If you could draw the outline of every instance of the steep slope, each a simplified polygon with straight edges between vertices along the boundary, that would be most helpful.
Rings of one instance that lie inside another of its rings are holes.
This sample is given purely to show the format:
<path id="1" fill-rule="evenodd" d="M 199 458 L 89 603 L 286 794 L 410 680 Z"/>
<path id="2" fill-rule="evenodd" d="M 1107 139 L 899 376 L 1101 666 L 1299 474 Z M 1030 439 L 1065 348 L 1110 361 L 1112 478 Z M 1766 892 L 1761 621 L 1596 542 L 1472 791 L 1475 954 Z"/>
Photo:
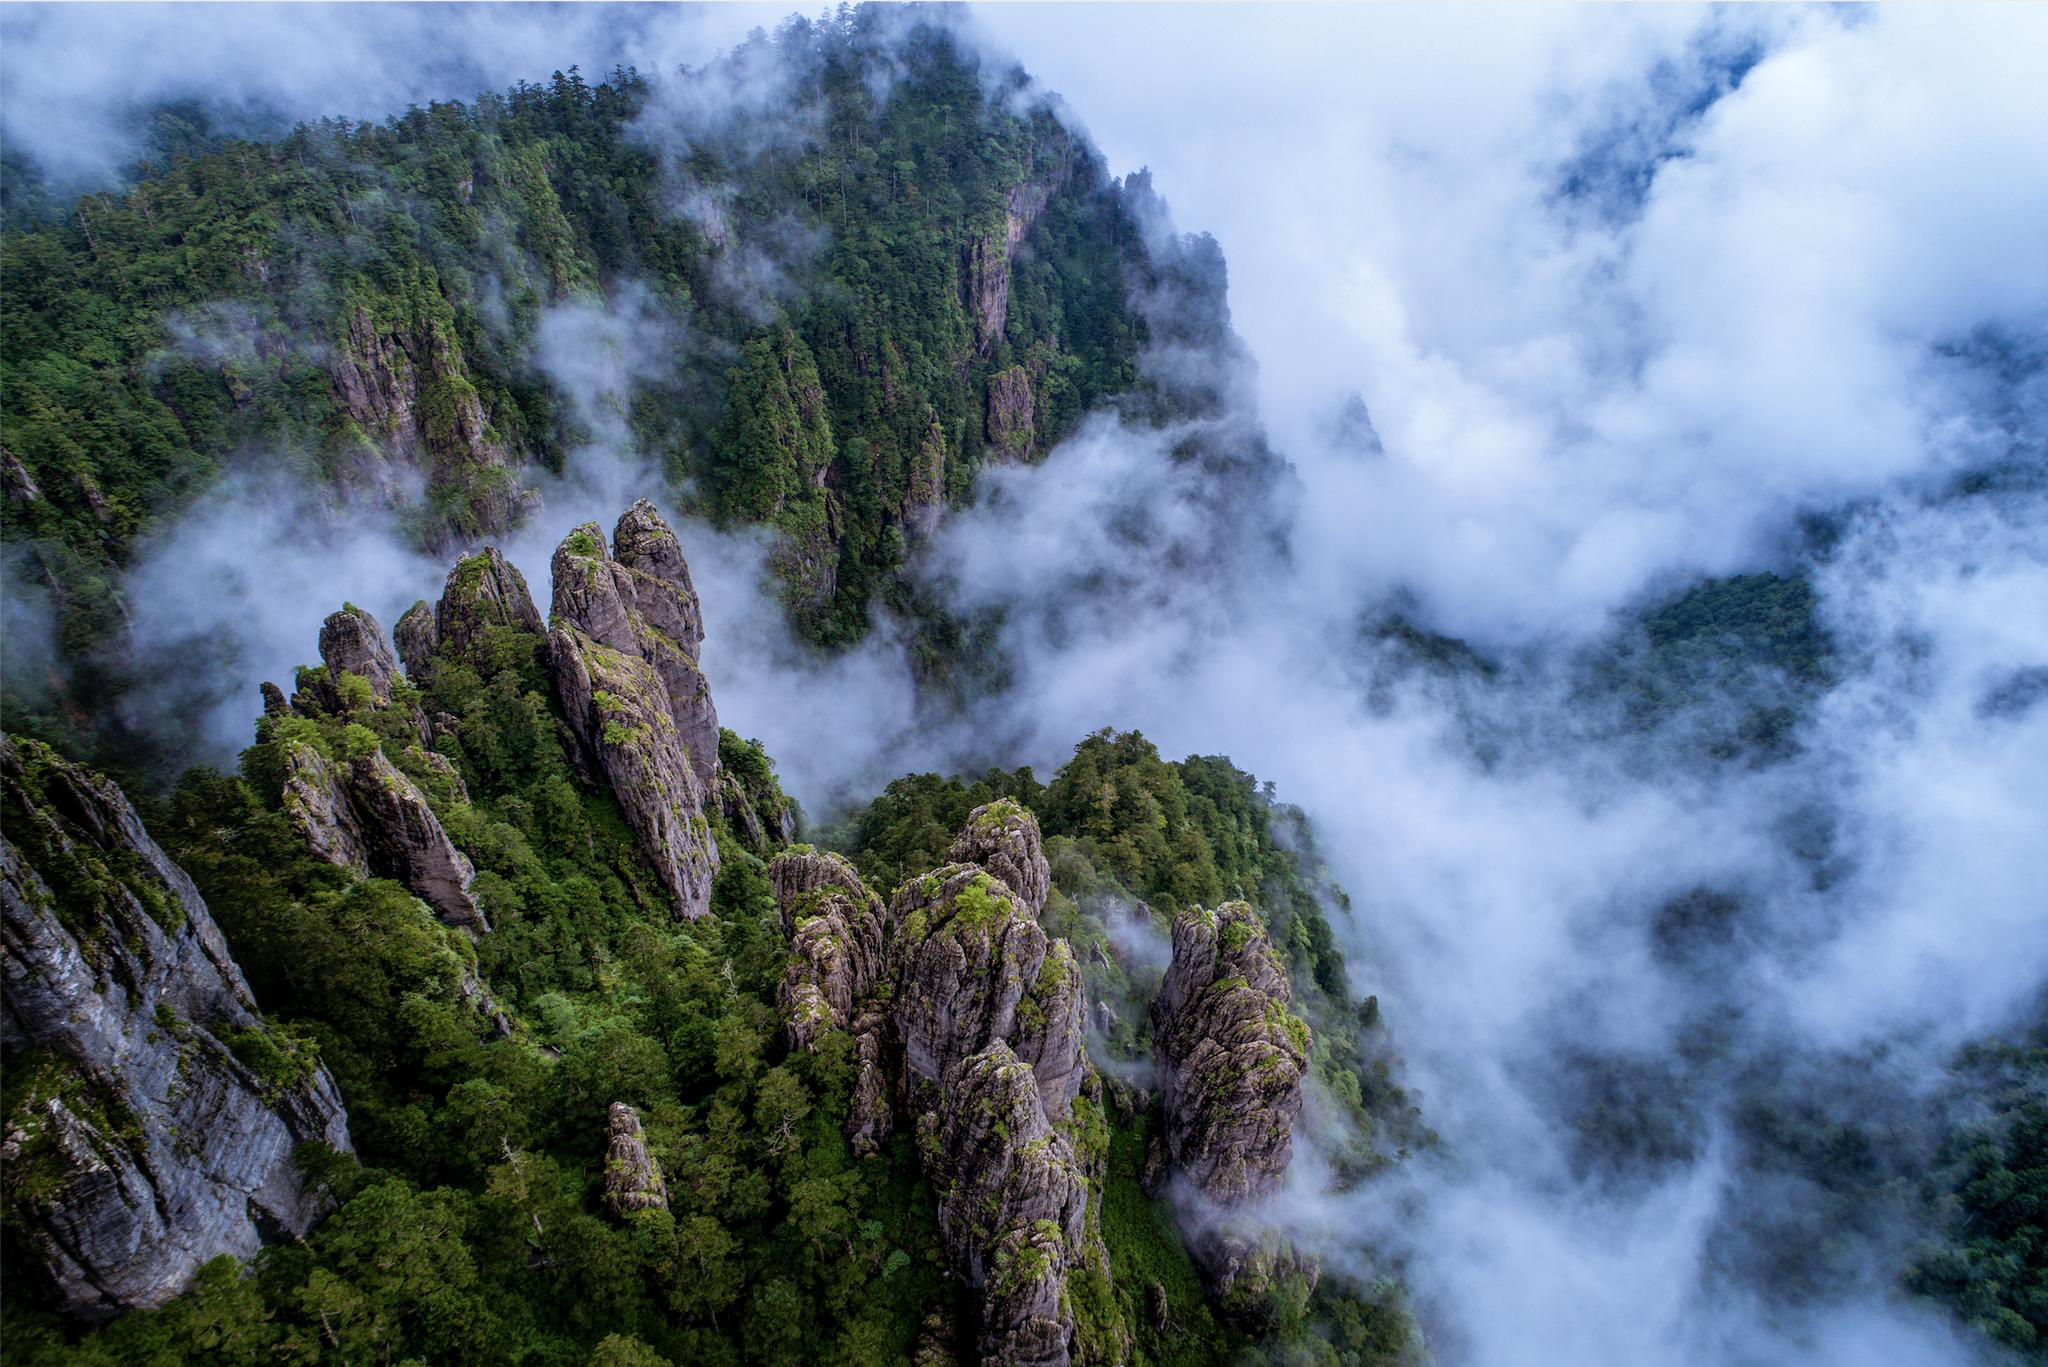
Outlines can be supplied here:
<path id="1" fill-rule="evenodd" d="M 187 1287 L 203 1263 L 221 1254 L 251 1257 L 269 1240 L 306 1234 L 329 1200 L 293 1162 L 299 1145 L 318 1142 L 344 1153 L 351 1147 L 344 1108 L 311 1040 L 265 1023 L 202 898 L 185 872 L 165 857 L 119 789 L 34 742 L 0 738 L 0 791 L 7 829 L 0 836 L 0 909 L 4 909 L 5 1010 L 0 1025 L 5 1054 L 5 1215 L 11 1246 L 33 1251 L 65 1307 L 94 1318 L 163 1303 Z"/>

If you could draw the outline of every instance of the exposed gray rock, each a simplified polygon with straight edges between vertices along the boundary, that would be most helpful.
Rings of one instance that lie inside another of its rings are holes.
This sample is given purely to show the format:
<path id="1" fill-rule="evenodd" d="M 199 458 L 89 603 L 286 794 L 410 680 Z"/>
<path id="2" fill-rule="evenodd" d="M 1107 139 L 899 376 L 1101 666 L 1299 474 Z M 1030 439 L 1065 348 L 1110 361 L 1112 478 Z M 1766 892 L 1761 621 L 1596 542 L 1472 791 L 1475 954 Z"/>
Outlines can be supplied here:
<path id="1" fill-rule="evenodd" d="M 616 523 L 613 541 L 613 560 L 632 586 L 630 606 L 636 615 L 634 638 L 667 687 L 671 712 L 699 783 L 707 793 L 713 789 L 719 766 L 719 726 L 708 683 L 697 664 L 704 636 L 700 603 L 676 535 L 652 504 L 642 499 L 630 507 Z"/>
<path id="2" fill-rule="evenodd" d="M 823 1032 L 851 1025 L 857 1004 L 874 988 L 884 969 L 882 902 L 864 886 L 852 866 L 839 856 L 801 846 L 777 857 L 770 865 L 770 880 L 777 893 L 785 932 L 792 944 L 780 995 L 790 1047 L 813 1050 Z"/>
<path id="3" fill-rule="evenodd" d="M 1012 187 L 1007 193 L 1002 222 L 970 236 L 965 248 L 963 287 L 968 308 L 975 325 L 976 349 L 986 356 L 1005 332 L 1011 284 L 1011 266 L 1022 242 L 1052 194 L 1066 183 L 1072 167 L 1061 157 L 1050 172 Z"/>
<path id="4" fill-rule="evenodd" d="M 1019 1006 L 1013 1044 L 1016 1054 L 1034 1070 L 1046 1115 L 1056 1123 L 1065 1121 L 1089 1071 L 1085 1059 L 1085 992 L 1079 966 L 1066 939 L 1051 939 L 1036 975 Z"/>
<path id="5" fill-rule="evenodd" d="M 376 749 L 350 763 L 350 792 L 360 813 L 373 869 L 385 869 L 425 902 L 444 923 L 486 933 L 490 929 L 470 892 L 476 875 L 470 861 L 454 845 L 419 788 Z"/>
<path id="6" fill-rule="evenodd" d="M 978 865 L 950 864 L 903 885 L 890 908 L 895 937 L 890 947 L 894 1034 L 902 1052 L 907 1102 L 914 1113 L 930 1109 L 932 1096 L 954 1064 L 994 1042 L 1010 1040 L 1016 1028 L 1018 1006 L 1037 977 L 1046 954 L 1047 938 L 1029 911 L 1006 885 Z"/>
<path id="7" fill-rule="evenodd" d="M 305 1234 L 325 1208 L 291 1159 L 306 1140 L 350 1150 L 345 1113 L 330 1076 L 301 1043 L 265 1026 L 216 926 L 189 878 L 163 855 L 117 787 L 31 741 L 0 740 L 0 791 L 6 819 L 0 841 L 0 910 L 4 910 L 4 1001 L 0 1034 L 12 1103 L 0 1148 L 10 1215 L 55 1283 L 62 1304 L 90 1319 L 163 1303 L 183 1289 L 202 1263 L 222 1254 L 252 1257 L 267 1238 Z"/>
<path id="8" fill-rule="evenodd" d="M 1020 364 L 991 375 L 988 380 L 984 417 L 985 441 L 990 458 L 996 461 L 1015 461 L 1029 458 L 1036 443 L 1035 403 L 1031 375 Z"/>
<path id="9" fill-rule="evenodd" d="M 716 792 L 718 731 L 715 710 L 694 653 L 701 642 L 701 613 L 675 538 L 652 506 L 643 501 L 627 511 L 618 524 L 619 556 L 609 553 L 595 524 L 580 525 L 560 545 L 553 558 L 554 623 L 548 652 L 556 693 L 590 772 L 603 774 L 682 917 L 706 915 L 720 856 L 706 814 Z"/>
<path id="10" fill-rule="evenodd" d="M 439 637 L 434 608 L 423 600 L 418 600 L 398 619 L 393 629 L 394 645 L 407 673 L 416 678 L 422 677 L 438 649 Z"/>
<path id="11" fill-rule="evenodd" d="M 825 888 L 837 888 L 861 898 L 879 900 L 867 887 L 852 863 L 838 854 L 806 845 L 793 847 L 783 852 L 770 862 L 768 870 L 770 885 L 787 916 L 787 908 L 797 899 Z"/>
<path id="12" fill-rule="evenodd" d="M 605 1197 L 608 1208 L 615 1217 L 623 1219 L 633 1212 L 651 1209 L 668 1210 L 668 1193 L 658 1163 L 648 1151 L 639 1115 L 632 1106 L 622 1103 L 611 1103 L 608 1114 L 609 1142 L 605 1167 Z"/>
<path id="13" fill-rule="evenodd" d="M 470 891 L 475 877 L 473 865 L 454 845 L 420 789 L 376 749 L 350 759 L 328 760 L 302 740 L 285 746 L 284 808 L 318 858 L 365 876 L 389 877 L 405 885 L 445 923 L 487 933 L 489 926 Z"/>
<path id="14" fill-rule="evenodd" d="M 0 446 L 0 489 L 9 499 L 23 503 L 32 503 L 41 500 L 42 492 L 32 474 L 11 450 Z"/>
<path id="15" fill-rule="evenodd" d="M 770 863 L 769 875 L 793 942 L 783 996 L 792 1045 L 811 1048 L 826 1029 L 851 1029 L 857 1070 L 846 1132 L 856 1155 L 878 1153 L 902 1110 L 915 1129 L 924 1166 L 939 1197 L 941 1230 L 953 1271 L 984 1292 L 980 1350 L 983 1363 L 1066 1364 L 1074 1332 L 1066 1295 L 1068 1270 L 1091 1258 L 1107 1270 L 1087 1219 L 1087 1178 L 1059 1124 L 1066 1122 L 1089 1074 L 1083 1054 L 1083 982 L 1068 943 L 1049 939 L 1035 918 L 1051 885 L 1036 821 L 1018 803 L 1005 801 L 978 808 L 952 849 L 957 861 L 902 884 L 885 917 L 850 863 L 836 855 L 797 846 Z"/>
<path id="16" fill-rule="evenodd" d="M 363 878 L 371 875 L 368 847 L 351 793 L 346 765 L 325 759 L 313 746 L 302 741 L 284 746 L 283 808 L 319 860 L 350 870 Z"/>
<path id="17" fill-rule="evenodd" d="M 1186 1187 L 1184 1213 L 1198 1217 L 1190 1248 L 1214 1289 L 1227 1292 L 1248 1267 L 1268 1277 L 1275 1262 L 1251 1257 L 1255 1250 L 1217 1219 L 1273 1189 L 1291 1161 L 1293 1128 L 1302 1108 L 1302 1087 L 1311 1041 L 1307 1025 L 1288 1010 L 1292 995 L 1286 973 L 1257 914 L 1244 902 L 1229 902 L 1214 911 L 1191 907 L 1174 920 L 1172 960 L 1152 1011 L 1161 1062 L 1167 1159 Z"/>
<path id="18" fill-rule="evenodd" d="M 334 393 L 364 438 L 353 445 L 340 477 L 395 502 L 406 500 L 412 471 L 426 475 L 429 493 L 449 492 L 460 496 L 450 502 L 464 511 L 443 528 L 444 539 L 453 541 L 508 528 L 538 503 L 536 494 L 518 486 L 512 457 L 490 424 L 459 351 L 438 323 L 420 319 L 375 318 L 359 306 L 350 317 L 347 335 L 334 354 L 331 369 Z M 429 418 L 422 397 L 431 386 L 438 393 Z"/>
<path id="19" fill-rule="evenodd" d="M 380 706 L 390 704 L 393 682 L 400 674 L 398 663 L 379 623 L 365 610 L 348 605 L 325 619 L 319 637 L 319 650 L 327 669 L 330 686 L 338 691 L 343 673 L 364 677 L 370 683 L 373 702 Z"/>
<path id="20" fill-rule="evenodd" d="M 546 631 L 523 576 L 493 545 L 458 561 L 451 569 L 435 609 L 431 646 L 422 622 L 407 630 L 411 640 L 402 646 L 410 667 L 413 653 L 425 645 L 427 658 L 441 650 L 458 659 L 470 659 L 488 628 L 503 627 L 539 635 Z"/>
<path id="21" fill-rule="evenodd" d="M 936 1113 L 921 1123 L 920 1134 L 937 1200 L 940 1235 L 951 1266 L 983 1295 L 980 1347 L 983 1363 L 1062 1367 L 1069 1362 L 1074 1325 L 1066 1294 L 1067 1273 L 1083 1259 L 1087 1184 L 1069 1143 L 1046 1119 L 1031 1068 L 999 1040 L 950 1068 Z"/>
<path id="22" fill-rule="evenodd" d="M 1024 903 L 1034 917 L 1043 911 L 1051 886 L 1050 866 L 1043 853 L 1041 834 L 1035 818 L 1017 800 L 1004 798 L 977 808 L 969 815 L 966 825 L 947 855 L 952 862 L 978 864 L 1004 882 Z"/>
<path id="23" fill-rule="evenodd" d="M 851 1025 L 855 1047 L 856 1075 L 845 1132 L 855 1156 L 863 1157 L 878 1154 L 894 1130 L 894 1106 L 891 1080 L 888 1002 L 872 997 L 862 1002 Z"/>

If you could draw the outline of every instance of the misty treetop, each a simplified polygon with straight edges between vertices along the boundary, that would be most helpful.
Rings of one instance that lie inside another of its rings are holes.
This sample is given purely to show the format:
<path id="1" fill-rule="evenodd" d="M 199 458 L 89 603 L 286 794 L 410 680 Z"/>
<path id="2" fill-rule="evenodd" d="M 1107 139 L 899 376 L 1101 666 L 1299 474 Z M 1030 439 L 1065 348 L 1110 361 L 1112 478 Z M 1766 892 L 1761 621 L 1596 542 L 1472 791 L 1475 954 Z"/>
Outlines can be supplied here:
<path id="1" fill-rule="evenodd" d="M 25 576 L 52 599 L 71 708 L 13 721 L 70 736 L 124 689 L 122 575 L 141 537 L 185 509 L 229 469 L 251 468 L 393 507 L 423 547 L 465 546 L 524 517 L 523 470 L 561 468 L 592 433 L 538 346 L 549 309 L 630 297 L 668 328 L 625 400 L 626 440 L 716 520 L 778 528 L 777 568 L 798 625 L 822 642 L 860 637 L 879 594 L 906 606 L 901 567 L 946 504 L 963 498 L 979 465 L 1041 455 L 1096 402 L 1131 388 L 1147 330 L 1131 291 L 1153 273 L 1132 207 L 1095 152 L 1034 98 L 1021 72 L 990 69 L 938 19 L 846 8 L 821 23 L 795 19 L 700 71 L 653 79 L 623 68 L 594 84 L 574 70 L 467 103 L 435 103 L 379 124 L 325 119 L 264 143 L 204 135 L 177 118 L 132 187 L 54 206 L 12 193 L 0 271 L 0 467 L 7 536 Z"/>

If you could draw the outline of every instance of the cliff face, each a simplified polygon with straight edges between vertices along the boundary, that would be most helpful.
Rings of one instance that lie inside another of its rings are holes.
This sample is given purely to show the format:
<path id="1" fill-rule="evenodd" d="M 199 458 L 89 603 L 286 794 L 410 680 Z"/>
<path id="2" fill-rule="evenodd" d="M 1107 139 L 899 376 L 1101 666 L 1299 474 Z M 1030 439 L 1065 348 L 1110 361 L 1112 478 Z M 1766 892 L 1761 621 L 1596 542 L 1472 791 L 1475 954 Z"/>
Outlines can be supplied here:
<path id="1" fill-rule="evenodd" d="M 269 1238 L 304 1234 L 324 1210 L 292 1162 L 293 1151 L 308 1140 L 350 1150 L 346 1117 L 332 1080 L 306 1044 L 266 1027 L 216 925 L 189 878 L 160 851 L 119 789 L 33 742 L 0 738 L 0 790 L 4 790 L 5 834 L 0 836 L 0 910 L 4 910 L 5 1007 L 0 1026 L 7 1076 L 4 1158 L 7 1219 L 25 1232 L 66 1306 L 91 1319 L 164 1303 L 182 1289 L 204 1262 L 223 1253 L 248 1258 Z"/>
<path id="2" fill-rule="evenodd" d="M 1014 186 L 1006 192 L 1001 219 L 970 237 L 965 247 L 963 289 L 974 324 L 977 350 L 985 356 L 1003 335 L 1008 320 L 1012 266 L 1021 244 L 1053 194 L 1064 187 L 1071 175 L 1071 163 L 1064 157 L 1057 157 L 1048 171 Z"/>
<path id="3" fill-rule="evenodd" d="M 706 814 L 717 800 L 718 734 L 716 711 L 696 659 L 703 635 L 699 603 L 674 534 L 651 505 L 642 500 L 620 517 L 610 551 L 595 524 L 579 526 L 556 551 L 552 567 L 554 602 L 548 653 L 556 694 L 590 773 L 604 775 L 682 918 L 706 915 L 720 858 Z"/>
<path id="4" fill-rule="evenodd" d="M 1288 1010 L 1292 997 L 1286 973 L 1257 914 L 1244 902 L 1229 902 L 1212 911 L 1193 907 L 1174 920 L 1172 960 L 1152 1011 L 1161 1063 L 1167 1155 L 1183 1185 L 1177 1189 L 1197 1262 L 1216 1291 L 1229 1292 L 1247 1270 L 1260 1282 L 1271 1273 L 1272 1254 L 1227 1231 L 1228 1214 L 1274 1189 L 1291 1161 L 1293 1127 L 1300 1113 L 1310 1042 L 1308 1026 Z"/>
<path id="5" fill-rule="evenodd" d="M 349 315 L 345 339 L 334 355 L 331 372 L 335 402 L 362 438 L 345 446 L 343 481 L 372 489 L 397 503 L 404 499 L 408 476 L 425 475 L 429 495 L 454 496 L 467 512 L 447 524 L 442 535 L 448 540 L 508 529 L 537 503 L 537 496 L 518 485 L 515 461 L 492 427 L 460 353 L 440 324 L 428 320 L 376 319 L 360 304 Z"/>

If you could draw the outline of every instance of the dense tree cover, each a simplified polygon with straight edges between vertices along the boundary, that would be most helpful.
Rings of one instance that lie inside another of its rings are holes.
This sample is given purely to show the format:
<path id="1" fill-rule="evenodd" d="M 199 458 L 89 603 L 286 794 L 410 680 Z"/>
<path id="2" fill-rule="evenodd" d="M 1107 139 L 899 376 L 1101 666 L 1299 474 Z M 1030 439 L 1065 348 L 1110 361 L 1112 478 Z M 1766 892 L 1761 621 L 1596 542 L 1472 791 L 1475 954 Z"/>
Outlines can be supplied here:
<path id="1" fill-rule="evenodd" d="M 1324 867 L 1305 816 L 1221 756 L 1196 756 L 1168 763 L 1141 733 L 1104 731 L 1086 738 L 1050 784 L 1039 784 L 1031 770 L 991 771 L 972 781 L 917 774 L 897 781 L 828 838 L 843 848 L 876 886 L 884 888 L 940 861 L 971 810 L 998 797 L 1014 797 L 1039 817 L 1054 881 L 1043 922 L 1074 945 L 1095 1013 L 1094 1047 L 1111 1060 L 1142 1070 L 1153 1054 L 1148 1009 L 1163 976 L 1171 916 L 1179 908 L 1241 898 L 1258 909 L 1290 973 L 1295 1008 L 1313 1027 L 1312 1074 L 1322 1105 L 1310 1108 L 1309 1132 L 1344 1182 L 1363 1180 L 1397 1154 L 1435 1142 L 1394 1077 L 1392 1056 L 1372 998 L 1355 1001 L 1328 916 L 1348 913 L 1349 901 Z M 1140 1113 L 1133 1128 L 1112 1123 L 1103 1233 L 1121 1285 L 1163 1284 L 1177 1307 L 1195 1282 L 1163 1211 L 1153 1209 L 1137 1185 L 1148 1118 Z M 1266 1351 L 1331 1345 L 1341 1361 L 1393 1360 L 1407 1341 L 1406 1320 L 1384 1289 L 1361 1288 L 1330 1276 L 1304 1304 L 1272 1303 Z M 1174 1349 L 1139 1336 L 1158 1361 L 1213 1361 L 1206 1310 L 1180 1316 Z"/>
<path id="2" fill-rule="evenodd" d="M 1946 1237 L 1914 1266 L 1908 1285 L 1944 1302 L 1981 1331 L 2011 1348 L 2037 1354 L 2048 1348 L 2048 1030 L 2039 1030 L 2019 1045 L 1991 1041 L 1968 1048 L 1957 1066 L 1973 1116 L 1946 1136 L 1928 1186 Z"/>
<path id="3" fill-rule="evenodd" d="M 1831 685 L 1835 677 L 1834 646 L 1818 616 L 1818 596 L 1806 575 L 1766 573 L 1703 580 L 1670 597 L 1649 603 L 1621 622 L 1614 637 L 1583 660 L 1580 699 L 1600 725 L 1716 762 L 1772 763 L 1796 753 L 1795 728 L 1808 703 Z"/>
<path id="4" fill-rule="evenodd" d="M 491 627 L 474 647 L 444 652 L 379 706 L 365 680 L 301 671 L 296 712 L 265 716 L 236 776 L 197 770 L 146 813 L 161 842 L 197 881 L 280 1038 L 319 1053 L 349 1106 L 355 1158 L 311 1148 L 299 1158 L 333 1194 L 336 1211 L 302 1243 L 269 1248 L 248 1271 L 220 1259 L 177 1301 L 91 1331 L 58 1320 L 17 1280 L 5 1305 L 11 1359 L 25 1363 L 354 1361 L 898 1363 L 932 1339 L 969 1346 L 975 1304 L 946 1270 L 910 1134 L 876 1157 L 856 1161 L 842 1135 L 853 1079 L 848 1037 L 836 1031 L 813 1053 L 785 1051 L 775 995 L 787 952 L 759 846 L 716 818 L 723 861 L 708 918 L 676 923 L 609 795 L 577 779 L 549 700 L 540 636 Z M 880 858 L 937 864 L 972 802 L 1013 792 L 1077 829 L 1051 841 L 1059 884 L 1046 919 L 1121 981 L 1103 917 L 1128 880 L 1158 900 L 1258 893 L 1325 1033 L 1315 1065 L 1362 1135 L 1370 1132 L 1362 1097 L 1395 1098 L 1382 1063 L 1360 1064 L 1361 1032 L 1339 1028 L 1344 979 L 1316 898 L 1333 895 L 1297 817 L 1220 759 L 1166 765 L 1140 736 L 1091 737 L 1048 789 L 1023 772 L 971 785 L 925 777 L 903 780 L 847 829 L 876 835 L 853 846 L 882 888 L 896 881 Z M 1400 1361 L 1411 1334 L 1393 1291 L 1326 1279 L 1311 1297 L 1278 1297 L 1263 1322 L 1228 1322 L 1207 1302 L 1173 1219 L 1139 1185 L 1151 1124 L 1082 1099 L 1074 1139 L 1101 1167 L 1096 1199 L 1113 1275 L 1077 1272 L 1073 1287 L 1081 1362 L 1109 1362 L 1129 1342 L 1139 1363 Z M 494 929 L 477 938 L 442 925 L 398 883 L 358 877 L 312 858 L 282 804 L 287 749 L 301 744 L 335 759 L 377 748 L 415 781 L 477 868 L 476 893 Z M 613 1219 L 602 1205 L 606 1110 L 616 1100 L 639 1108 L 671 1207 Z M 766 828 L 786 801 L 760 747 L 726 733 L 720 751 Z M 415 707 L 457 719 L 422 750 Z M 1158 1282 L 1171 1300 L 1169 1328 L 1155 1328 L 1147 1289 Z M 1143 794 L 1132 811 L 1104 817 L 1108 786 Z M 1148 989 L 1142 968 L 1122 999 L 1137 1021 Z M 1166 819 L 1165 844 L 1120 825 Z"/>
<path id="5" fill-rule="evenodd" d="M 900 1362 L 931 1310 L 972 1331 L 942 1270 L 931 1206 L 905 1136 L 889 1154 L 856 1164 L 840 1134 L 852 1080 L 844 1040 L 785 1058 L 774 997 L 786 950 L 761 858 L 720 824 L 723 865 L 709 918 L 677 924 L 609 797 L 574 780 L 545 693 L 537 636 L 496 628 L 467 659 L 442 658 L 421 682 L 417 701 L 460 719 L 460 735 L 439 742 L 467 786 L 467 801 L 418 749 L 403 683 L 394 707 L 378 708 L 344 676 L 339 715 L 266 718 L 238 776 L 194 772 L 150 817 L 166 850 L 193 874 L 272 1021 L 311 1037 L 343 1090 L 360 1162 L 314 1153 L 303 1156 L 332 1188 L 339 1208 L 305 1243 L 269 1249 L 245 1281 L 224 1261 L 175 1303 L 82 1335 L 37 1312 L 25 1280 L 9 1285 L 10 1360 L 100 1362 Z M 472 943 L 393 882 L 359 879 L 313 859 L 279 805 L 282 746 L 299 742 L 336 754 L 376 745 L 417 779 L 478 868 L 477 891 L 495 929 Z M 671 1209 L 617 1222 L 599 1213 L 608 1104 L 637 1105 L 671 1193 Z M 728 736 L 721 752 L 754 757 L 747 787 L 779 792 L 759 750 Z M 515 1022 L 513 1037 L 497 1039 L 468 984 L 480 985 Z"/>
<path id="6" fill-rule="evenodd" d="M 657 83 L 624 69 L 593 85 L 574 70 L 471 103 L 436 103 L 379 124 L 326 120 L 270 141 L 242 141 L 176 118 L 131 190 L 90 195 L 43 217 L 13 200 L 0 254 L 0 467 L 7 543 L 54 604 L 71 706 L 27 717 L 11 699 L 10 725 L 82 747 L 90 729 L 119 724 L 107 702 L 125 688 L 123 574 L 141 539 L 233 467 L 402 501 L 421 543 L 462 543 L 519 515 L 512 484 L 521 465 L 561 466 L 587 434 L 534 350 L 544 313 L 555 304 L 609 299 L 661 319 L 665 338 L 631 367 L 639 376 L 626 416 L 635 444 L 721 520 L 774 522 L 784 534 L 780 564 L 799 623 L 824 642 L 858 638 L 876 594 L 907 595 L 898 574 L 928 506 L 963 495 L 982 456 L 990 377 L 1023 377 L 1041 452 L 1096 399 L 1129 388 L 1146 327 L 1127 301 L 1144 252 L 1125 197 L 1090 148 L 1024 97 L 1021 73 L 994 73 L 924 16 L 845 10 L 827 22 L 792 21 L 702 72 Z M 366 428 L 358 391 L 390 372 L 421 450 Z M 1044 201 L 1010 268 L 1001 271 L 1009 215 Z M 1009 282 L 1000 328 L 986 305 L 998 274 Z M 132 773 L 121 746 L 94 756 Z"/>

